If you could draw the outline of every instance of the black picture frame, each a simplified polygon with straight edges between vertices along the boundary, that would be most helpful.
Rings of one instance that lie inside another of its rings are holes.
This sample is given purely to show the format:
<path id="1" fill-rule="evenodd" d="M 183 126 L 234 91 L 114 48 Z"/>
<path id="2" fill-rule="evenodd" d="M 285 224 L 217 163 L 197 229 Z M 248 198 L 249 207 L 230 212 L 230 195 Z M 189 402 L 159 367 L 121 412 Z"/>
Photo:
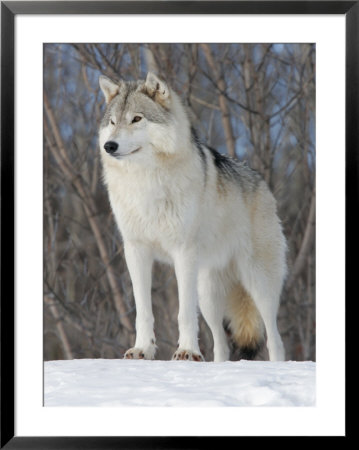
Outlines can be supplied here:
<path id="1" fill-rule="evenodd" d="M 355 264 L 349 264 L 358 240 L 357 233 L 359 226 L 357 216 L 350 212 L 358 208 L 359 123 L 359 1 L 160 1 L 25 1 L 3 1 L 1 5 L 1 209 L 0 213 L 1 235 L 1 433 L 0 448 L 13 449 L 67 449 L 196 448 L 219 444 L 220 437 L 37 437 L 14 436 L 15 415 L 14 395 L 14 379 L 15 375 L 14 360 L 14 283 L 15 279 L 14 266 L 14 185 L 14 125 L 15 111 L 14 106 L 15 16 L 19 14 L 191 14 L 336 14 L 345 15 L 346 23 L 346 200 L 346 298 L 353 289 L 356 269 Z M 350 431 L 347 422 L 345 438 L 349 436 Z M 346 315 L 346 329 L 348 328 Z M 346 331 L 346 343 L 348 335 Z"/>

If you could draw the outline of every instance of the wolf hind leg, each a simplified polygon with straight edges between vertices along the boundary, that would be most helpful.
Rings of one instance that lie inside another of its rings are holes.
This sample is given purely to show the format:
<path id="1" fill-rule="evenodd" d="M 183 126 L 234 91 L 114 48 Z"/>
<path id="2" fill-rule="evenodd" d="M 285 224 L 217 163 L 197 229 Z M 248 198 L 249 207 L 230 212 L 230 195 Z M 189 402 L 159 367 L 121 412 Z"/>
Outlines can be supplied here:
<path id="1" fill-rule="evenodd" d="M 274 314 L 267 306 L 269 302 L 263 301 L 263 305 L 261 302 L 257 302 L 257 306 L 261 313 L 263 320 L 265 324 L 267 335 L 267 345 L 269 356 L 270 361 L 285 361 L 285 353 L 283 343 L 278 330 L 276 320 L 276 313 Z"/>
<path id="2" fill-rule="evenodd" d="M 210 271 L 205 270 L 199 273 L 198 284 L 199 304 L 201 312 L 209 327 L 212 333 L 214 345 L 214 362 L 222 362 L 229 359 L 229 349 L 227 339 L 223 325 L 224 313 L 224 302 L 225 294 L 222 285 Z"/>
<path id="3" fill-rule="evenodd" d="M 262 317 L 265 326 L 267 337 L 267 347 L 270 361 L 284 361 L 285 357 L 285 353 L 283 343 L 278 330 L 277 325 L 277 311 L 279 302 L 275 296 L 271 297 L 267 295 L 266 296 L 258 294 L 257 296 L 252 294 L 257 307 Z"/>
<path id="4" fill-rule="evenodd" d="M 270 361 L 285 361 L 285 352 L 282 340 L 277 327 L 277 316 L 279 305 L 281 287 L 282 283 L 279 283 L 277 278 L 274 282 L 263 270 L 252 270 L 252 273 L 248 274 L 249 276 L 243 278 L 243 284 L 245 288 L 251 296 L 263 320 L 265 326 L 267 337 L 267 347 Z"/>

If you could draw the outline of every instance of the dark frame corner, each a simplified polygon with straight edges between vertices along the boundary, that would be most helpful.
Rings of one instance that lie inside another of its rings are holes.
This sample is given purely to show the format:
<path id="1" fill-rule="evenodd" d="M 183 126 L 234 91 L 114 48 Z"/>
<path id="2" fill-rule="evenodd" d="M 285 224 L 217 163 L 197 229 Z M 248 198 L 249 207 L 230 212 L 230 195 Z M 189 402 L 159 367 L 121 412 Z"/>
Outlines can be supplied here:
<path id="1" fill-rule="evenodd" d="M 1 411 L 1 433 L 0 448 L 13 449 L 65 449 L 174 448 L 200 448 L 216 443 L 217 438 L 196 437 L 192 438 L 162 437 L 143 438 L 125 437 L 35 437 L 16 437 L 14 431 L 15 416 L 14 403 L 14 216 L 14 61 L 15 15 L 20 14 L 198 14 L 345 14 L 346 20 L 346 296 L 354 287 L 356 264 L 350 264 L 352 249 L 357 247 L 359 222 L 355 214 L 350 214 L 350 209 L 357 209 L 359 188 L 358 177 L 359 159 L 358 155 L 359 143 L 358 125 L 359 121 L 359 1 L 268 1 L 175 1 L 171 2 L 155 1 L 27 1 L 9 1 L 1 2 L 1 195 L 1 209 L 0 213 L 1 241 Z"/>

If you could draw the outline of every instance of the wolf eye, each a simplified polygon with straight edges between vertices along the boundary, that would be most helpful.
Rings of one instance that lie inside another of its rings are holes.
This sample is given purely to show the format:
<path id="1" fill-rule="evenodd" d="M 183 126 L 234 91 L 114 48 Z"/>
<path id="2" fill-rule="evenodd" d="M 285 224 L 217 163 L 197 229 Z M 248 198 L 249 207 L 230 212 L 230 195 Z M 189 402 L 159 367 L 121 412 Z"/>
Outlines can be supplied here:
<path id="1" fill-rule="evenodd" d="M 111 125 L 115 125 L 115 123 L 111 118 L 110 121 Z"/>
<path id="2" fill-rule="evenodd" d="M 143 118 L 140 116 L 135 116 L 132 121 L 132 123 L 134 123 L 138 122 Z"/>

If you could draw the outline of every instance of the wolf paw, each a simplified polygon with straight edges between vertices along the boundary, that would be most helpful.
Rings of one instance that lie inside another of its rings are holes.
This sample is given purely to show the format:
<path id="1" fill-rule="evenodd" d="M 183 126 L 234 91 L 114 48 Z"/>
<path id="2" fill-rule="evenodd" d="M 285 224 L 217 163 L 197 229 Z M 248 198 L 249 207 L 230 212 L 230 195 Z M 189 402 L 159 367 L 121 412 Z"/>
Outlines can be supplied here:
<path id="1" fill-rule="evenodd" d="M 204 361 L 204 360 L 203 356 L 199 353 L 195 353 L 191 351 L 182 349 L 178 349 L 172 356 L 172 360 L 184 360 L 195 361 L 199 362 L 200 361 Z"/>
<path id="2" fill-rule="evenodd" d="M 154 359 L 154 352 L 146 351 L 140 348 L 131 348 L 126 351 L 124 355 L 124 359 L 150 359 L 150 360 Z"/>

